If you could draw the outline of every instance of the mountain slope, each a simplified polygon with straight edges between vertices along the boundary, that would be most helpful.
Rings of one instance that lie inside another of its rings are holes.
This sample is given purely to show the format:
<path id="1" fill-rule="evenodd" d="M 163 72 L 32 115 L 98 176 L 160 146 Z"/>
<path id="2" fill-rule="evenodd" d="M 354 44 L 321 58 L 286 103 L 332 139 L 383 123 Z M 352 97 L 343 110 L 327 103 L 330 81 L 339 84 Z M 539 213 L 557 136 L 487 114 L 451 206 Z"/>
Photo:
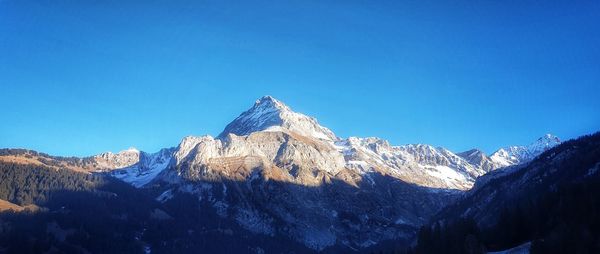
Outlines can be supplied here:
<path id="1" fill-rule="evenodd" d="M 509 166 L 527 162 L 532 160 L 538 155 L 543 152 L 561 143 L 560 139 L 552 134 L 547 134 L 527 146 L 510 146 L 500 149 L 490 156 L 490 159 L 495 163 L 501 166 Z"/>
<path id="2" fill-rule="evenodd" d="M 32 164 L 14 163 L 0 161 L 0 203 L 3 208 L 6 200 L 16 204 L 7 204 L 13 211 L 0 211 L 0 252 L 7 253 L 196 253 L 200 250 L 212 253 L 259 253 L 267 250 L 277 253 L 309 253 L 312 251 L 290 239 L 279 236 L 267 237 L 254 234 L 241 227 L 237 223 L 225 221 L 209 207 L 205 207 L 196 197 L 189 194 L 179 193 L 166 199 L 156 200 L 154 190 L 147 188 L 135 188 L 106 174 L 76 172 L 65 168 L 60 169 Z"/>
<path id="3" fill-rule="evenodd" d="M 511 205 L 513 200 L 520 198 L 550 191 L 558 185 L 570 183 L 583 179 L 596 173 L 595 168 L 600 164 L 600 134 L 595 134 L 564 143 L 543 153 L 534 160 L 527 164 L 506 168 L 485 176 L 478 180 L 474 188 L 465 193 L 460 201 L 445 209 L 445 213 L 449 212 L 464 217 L 472 217 L 482 225 L 488 225 L 494 223 L 502 207 Z M 447 214 L 440 217 L 448 217 Z"/>
<path id="4" fill-rule="evenodd" d="M 467 161 L 471 164 L 474 165 L 482 170 L 486 172 L 489 172 L 502 167 L 504 166 L 499 164 L 495 162 L 483 152 L 481 150 L 475 149 L 471 149 L 471 150 L 456 154 Z"/>
<path id="5" fill-rule="evenodd" d="M 600 249 L 598 242 L 600 238 L 600 219 L 597 212 L 600 207 L 599 197 L 600 189 L 600 132 L 565 142 L 543 153 L 528 164 L 502 169 L 479 179 L 474 188 L 465 193 L 457 202 L 444 209 L 436 216 L 432 225 L 424 228 L 420 234 L 416 253 L 433 253 L 441 248 L 450 253 L 465 253 L 463 241 L 468 241 L 474 249 L 484 248 L 493 251 L 512 248 L 530 241 L 532 253 L 597 253 Z"/>
<path id="6" fill-rule="evenodd" d="M 127 165 L 123 167 L 111 166 L 115 169 L 112 173 L 113 176 L 126 182 L 131 184 L 136 187 L 140 187 L 145 185 L 152 181 L 155 178 L 172 163 L 174 148 L 166 148 L 154 153 L 137 152 L 138 158 Z"/>
<path id="7" fill-rule="evenodd" d="M 313 119 L 292 111 L 288 106 L 270 97 L 262 97 L 248 110 L 232 121 L 216 139 L 210 136 L 184 138 L 173 153 L 172 165 L 158 175 L 154 183 L 160 186 L 161 192 L 167 196 L 174 192 L 190 193 L 197 196 L 225 219 L 232 219 L 247 230 L 267 236 L 282 235 L 295 240 L 315 250 L 322 250 L 343 246 L 349 250 L 366 248 L 383 241 L 394 239 L 409 239 L 414 235 L 415 229 L 427 221 L 429 217 L 454 199 L 460 193 L 449 189 L 467 190 L 472 186 L 476 178 L 491 170 L 472 163 L 446 149 L 419 144 L 392 147 L 387 141 L 376 138 L 338 138 L 326 128 L 321 126 Z"/>

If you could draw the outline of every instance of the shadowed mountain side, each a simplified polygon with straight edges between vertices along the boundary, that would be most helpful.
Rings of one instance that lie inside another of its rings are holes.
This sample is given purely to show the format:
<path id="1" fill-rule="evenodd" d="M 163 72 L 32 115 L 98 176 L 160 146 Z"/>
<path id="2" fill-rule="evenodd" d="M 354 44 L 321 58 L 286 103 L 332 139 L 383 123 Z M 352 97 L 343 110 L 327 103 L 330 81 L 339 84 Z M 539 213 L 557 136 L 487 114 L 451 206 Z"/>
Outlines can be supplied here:
<path id="1" fill-rule="evenodd" d="M 0 237 L 0 249 L 5 253 L 45 253 L 49 251 L 56 251 L 64 253 L 142 253 L 150 249 L 154 253 L 195 253 L 201 252 L 250 253 L 263 249 L 279 253 L 311 253 L 312 251 L 301 245 L 282 237 L 266 237 L 249 232 L 234 223 L 222 220 L 208 207 L 201 205 L 194 197 L 183 195 L 163 204 L 158 204 L 150 198 L 130 197 L 106 197 L 93 192 L 77 191 L 54 191 L 50 200 L 44 204 L 50 211 L 37 213 L 25 212 L 6 212 L 0 213 L 1 228 Z"/>
<path id="2" fill-rule="evenodd" d="M 528 164 L 505 169 L 485 175 L 478 180 L 474 188 L 466 193 L 454 203 L 445 208 L 433 218 L 431 223 L 420 230 L 415 253 L 481 253 L 485 251 L 500 251 L 530 245 L 530 253 L 598 253 L 600 249 L 600 197 L 600 132 L 567 141 L 543 153 Z"/>
<path id="3" fill-rule="evenodd" d="M 396 245 L 408 244 L 419 225 L 404 224 L 399 218 L 406 214 L 416 214 L 409 220 L 425 221 L 456 195 L 452 191 L 434 190 L 400 182 L 395 179 L 375 174 L 369 176 L 376 185 L 363 181 L 356 187 L 337 180 L 320 186 L 310 187 L 270 180 L 250 179 L 243 181 L 227 181 L 216 182 L 198 181 L 178 186 L 160 182 L 147 188 L 137 189 L 106 175 L 91 175 L 29 165 L 0 163 L 3 174 L 8 181 L 2 181 L 2 188 L 13 194 L 1 198 L 23 205 L 29 204 L 24 197 L 30 196 L 31 203 L 47 208 L 49 212 L 27 213 L 6 213 L 2 216 L 1 245 L 6 251 L 19 246 L 29 239 L 33 239 L 27 250 L 19 253 L 35 253 L 54 248 L 65 251 L 84 249 L 94 252 L 140 252 L 145 248 L 151 248 L 154 253 L 169 252 L 196 252 L 200 250 L 254 252 L 315 252 L 299 243 L 331 241 L 321 249 L 326 252 L 346 252 L 358 249 L 350 243 L 372 240 L 397 240 Z M 163 195 L 170 190 L 172 195 Z M 24 183 L 41 183 L 31 185 Z"/>
<path id="4" fill-rule="evenodd" d="M 280 253 L 309 253 L 313 251 L 293 241 L 278 236 L 266 237 L 249 232 L 233 222 L 221 219 L 213 209 L 190 194 L 181 193 L 166 202 L 157 202 L 154 197 L 154 192 L 149 189 L 138 189 L 108 176 L 97 176 L 97 183 L 93 188 L 73 189 L 69 186 L 64 186 L 62 176 L 51 169 L 45 168 L 30 169 L 18 168 L 30 172 L 21 172 L 25 177 L 17 177 L 13 179 L 27 179 L 38 182 L 42 179 L 52 179 L 41 185 L 33 185 L 39 190 L 34 193 L 44 193 L 43 197 L 32 197 L 36 204 L 46 209 L 42 212 L 22 212 L 16 213 L 11 211 L 0 213 L 0 252 L 5 253 L 42 253 L 46 252 L 79 253 L 143 253 L 147 250 L 157 253 L 196 253 L 200 250 L 210 252 L 249 253 L 269 250 Z M 21 182 L 3 181 L 3 187 L 12 186 L 17 189 L 14 193 L 28 192 Z M 86 176 L 75 173 L 64 177 L 70 179 Z M 38 173 L 43 170 L 51 174 Z"/>
<path id="5" fill-rule="evenodd" d="M 248 230 L 267 236 L 285 235 L 314 249 L 326 251 L 344 246 L 347 251 L 365 249 L 382 241 L 396 239 L 409 242 L 419 227 L 444 206 L 456 198 L 460 192 L 422 187 L 374 172 L 366 174 L 356 187 L 336 178 L 317 186 L 307 186 L 286 182 L 265 179 L 259 176 L 261 169 L 257 168 L 246 180 L 191 180 L 184 183 L 158 183 L 151 187 L 173 196 L 173 191 L 192 193 L 215 210 L 224 219 L 234 220 Z"/>
<path id="6" fill-rule="evenodd" d="M 440 212 L 436 219 L 460 217 L 473 217 L 482 226 L 487 226 L 496 222 L 495 220 L 503 207 L 516 205 L 522 198 L 534 199 L 544 193 L 553 191 L 560 185 L 583 181 L 595 173 L 594 169 L 599 167 L 600 159 L 600 132 L 567 141 L 542 153 L 534 160 L 527 164 L 516 166 L 493 172 L 478 179 L 473 189 L 469 190 L 460 200 Z"/>

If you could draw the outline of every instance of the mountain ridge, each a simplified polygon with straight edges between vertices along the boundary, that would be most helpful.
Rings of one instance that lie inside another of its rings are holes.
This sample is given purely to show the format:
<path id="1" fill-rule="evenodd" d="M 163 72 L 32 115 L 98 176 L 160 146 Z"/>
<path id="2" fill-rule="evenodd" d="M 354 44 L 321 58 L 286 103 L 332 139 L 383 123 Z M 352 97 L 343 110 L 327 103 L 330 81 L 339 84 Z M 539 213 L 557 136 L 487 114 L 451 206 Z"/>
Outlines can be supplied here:
<path id="1" fill-rule="evenodd" d="M 311 117 L 292 111 L 290 107 L 270 96 L 265 96 L 256 101 L 252 107 L 233 120 L 218 136 L 187 136 L 176 146 L 151 153 L 130 149 L 115 153 L 108 152 L 85 158 L 73 158 L 67 161 L 49 156 L 38 156 L 37 161 L 70 167 L 93 173 L 107 173 L 137 188 L 150 190 L 159 194 L 156 199 L 166 203 L 173 195 L 184 193 L 193 195 L 225 220 L 230 220 L 251 232 L 265 236 L 282 235 L 317 251 L 341 245 L 358 250 L 392 239 L 409 239 L 432 215 L 461 195 L 461 191 L 471 189 L 478 177 L 503 167 L 482 152 L 456 153 L 444 148 L 424 144 L 392 145 L 382 138 L 338 137 Z M 555 144 L 543 141 L 540 146 L 532 146 L 529 156 Z M 0 154 L 0 159 L 9 158 Z M 527 163 L 523 160 L 514 163 Z"/>
<path id="2" fill-rule="evenodd" d="M 211 158 L 225 156 L 245 156 L 249 155 L 263 157 L 268 154 L 268 160 L 275 159 L 275 151 L 266 152 L 255 143 L 249 147 L 235 147 L 230 144 L 242 144 L 239 137 L 248 137 L 255 133 L 264 133 L 265 137 L 272 133 L 288 133 L 280 138 L 287 139 L 292 137 L 306 144 L 317 144 L 318 149 L 310 155 L 305 155 L 304 160 L 321 152 L 328 151 L 332 165 L 322 161 L 318 165 L 321 170 L 327 169 L 337 171 L 341 168 L 349 168 L 357 172 L 369 172 L 375 167 L 384 173 L 406 181 L 429 187 L 467 189 L 471 187 L 477 177 L 493 170 L 527 161 L 561 141 L 554 143 L 546 142 L 546 145 L 512 146 L 521 150 L 510 153 L 504 152 L 503 147 L 489 157 L 482 152 L 471 158 L 461 153 L 456 154 L 442 147 L 435 147 L 424 144 L 413 144 L 393 146 L 386 140 L 378 138 L 365 138 L 351 137 L 343 139 L 338 137 L 327 128 L 320 125 L 316 119 L 293 111 L 289 106 L 271 96 L 263 96 L 257 100 L 251 108 L 243 112 L 224 128 L 223 132 L 216 137 L 208 135 L 197 137 L 189 136 L 183 139 L 177 149 L 175 164 L 181 163 L 186 157 L 199 152 L 208 158 L 197 158 L 199 162 L 207 162 Z M 508 160 L 515 154 L 524 154 L 517 160 Z M 541 142 L 543 138 L 550 139 L 555 136 L 548 134 L 537 141 Z M 447 182 L 447 176 L 452 176 L 453 180 Z M 229 153 L 218 149 L 228 148 Z M 335 155 L 333 150 L 337 150 L 340 155 Z M 247 148 L 253 151 L 242 151 Z M 259 139 L 252 142 L 261 142 Z"/>
<path id="3" fill-rule="evenodd" d="M 255 101 L 252 107 L 242 113 L 224 128 L 223 132 L 216 137 L 209 136 L 185 136 L 177 147 L 166 148 L 154 153 L 143 152 L 133 148 L 114 153 L 108 152 L 85 158 L 93 162 L 80 166 L 79 170 L 100 171 L 115 171 L 114 176 L 140 187 L 150 182 L 167 168 L 179 165 L 185 161 L 194 162 L 194 156 L 197 163 L 206 163 L 210 160 L 224 156 L 259 156 L 264 161 L 271 161 L 281 166 L 286 160 L 273 161 L 279 151 L 269 148 L 258 139 L 246 138 L 262 136 L 268 139 L 269 133 L 286 133 L 278 138 L 273 146 L 291 138 L 309 146 L 312 152 L 305 154 L 308 150 L 295 150 L 289 155 L 292 162 L 302 161 L 306 165 L 314 165 L 320 170 L 339 172 L 344 168 L 351 170 L 359 179 L 361 174 L 376 171 L 409 182 L 428 187 L 467 190 L 473 185 L 477 177 L 496 169 L 530 161 L 538 154 L 560 143 L 560 139 L 550 134 L 546 134 L 527 146 L 512 146 L 501 148 L 489 156 L 478 150 L 471 150 L 471 155 L 465 152 L 455 153 L 445 148 L 422 144 L 392 145 L 386 140 L 374 137 L 368 138 L 351 137 L 339 138 L 329 129 L 320 125 L 316 119 L 293 111 L 289 106 L 271 96 L 264 96 Z M 161 152 L 160 163 L 144 163 L 149 159 Z M 252 145 L 243 143 L 252 140 Z M 256 133 L 264 134 L 252 136 Z"/>

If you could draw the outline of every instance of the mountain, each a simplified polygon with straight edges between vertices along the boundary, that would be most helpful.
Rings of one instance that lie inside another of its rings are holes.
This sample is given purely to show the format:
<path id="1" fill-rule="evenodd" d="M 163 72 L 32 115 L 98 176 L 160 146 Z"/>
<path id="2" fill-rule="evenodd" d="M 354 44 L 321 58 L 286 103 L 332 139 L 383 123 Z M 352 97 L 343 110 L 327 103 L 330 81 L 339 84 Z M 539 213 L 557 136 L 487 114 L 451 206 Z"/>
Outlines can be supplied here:
<path id="1" fill-rule="evenodd" d="M 500 168 L 512 166 L 528 162 L 532 160 L 537 156 L 547 150 L 561 143 L 559 138 L 551 134 L 546 134 L 527 146 L 509 146 L 499 149 L 490 156 L 488 156 L 483 152 L 477 149 L 474 149 L 456 154 L 466 160 L 473 165 L 487 172 L 489 172 Z"/>
<path id="2" fill-rule="evenodd" d="M 489 157 L 477 150 L 456 154 L 445 148 L 422 144 L 395 146 L 380 138 L 338 137 L 329 129 L 320 125 L 316 119 L 293 111 L 285 104 L 268 95 L 256 101 L 252 107 L 230 122 L 218 136 L 185 136 L 176 147 L 163 149 L 155 153 L 146 153 L 133 148 L 114 154 L 110 152 L 84 158 L 72 158 L 56 157 L 27 150 L 3 150 L 0 154 L 0 162 L 44 166 L 59 170 L 64 168 L 86 173 L 108 175 L 121 180 L 154 197 L 161 209 L 166 211 L 186 197 L 193 196 L 186 213 L 213 214 L 212 222 L 204 221 L 197 226 L 213 228 L 216 237 L 228 238 L 220 225 L 237 228 L 242 235 L 254 239 L 280 239 L 293 242 L 315 251 L 347 252 L 365 250 L 391 241 L 409 244 L 421 226 L 425 225 L 435 214 L 462 196 L 462 192 L 471 189 L 481 176 L 499 171 L 501 167 L 522 165 L 555 144 L 551 136 L 524 148 L 526 152 L 519 153 L 518 161 L 516 152 L 504 157 L 498 152 Z M 173 217 L 157 212 L 163 218 Z M 493 158 L 507 158 L 503 162 Z M 264 244 L 254 247 L 266 248 Z"/>
<path id="3" fill-rule="evenodd" d="M 171 164 L 172 156 L 175 148 L 166 148 L 154 153 L 140 152 L 136 150 L 134 152 L 137 156 L 134 160 L 129 160 L 130 156 L 128 151 L 122 152 L 116 156 L 117 161 L 120 160 L 121 156 L 128 162 L 123 165 L 108 164 L 107 167 L 113 169 L 112 175 L 121 180 L 129 183 L 136 187 L 140 187 L 147 184 L 151 181 Z"/>
<path id="4" fill-rule="evenodd" d="M 224 131 L 217 137 L 224 138 L 229 134 L 234 134 L 240 136 L 244 136 L 259 131 L 279 131 L 283 130 L 293 132 L 299 135 L 325 140 L 337 140 L 337 137 L 328 129 L 319 125 L 316 119 L 294 112 L 286 105 L 270 96 L 264 96 L 255 102 L 254 106 L 243 113 L 232 122 L 226 126 Z"/>
<path id="5" fill-rule="evenodd" d="M 463 153 L 455 154 L 444 148 L 420 144 L 393 146 L 386 141 L 378 138 L 364 138 L 352 137 L 345 139 L 339 138 L 327 128 L 320 125 L 315 119 L 293 111 L 286 105 L 270 96 L 264 96 L 255 102 L 253 106 L 231 122 L 217 138 L 209 136 L 184 138 L 176 149 L 172 151 L 174 165 L 179 169 L 192 165 L 219 164 L 219 160 L 231 161 L 244 159 L 248 163 L 271 164 L 279 167 L 290 173 L 295 182 L 312 185 L 318 183 L 322 177 L 317 171 L 329 174 L 328 178 L 344 175 L 343 181 L 355 186 L 365 173 L 378 173 L 421 186 L 436 188 L 465 190 L 471 188 L 477 177 L 493 170 L 527 161 L 524 157 L 520 160 L 500 161 L 503 148 L 489 157 L 480 152 L 469 157 Z M 548 137 L 524 148 L 529 159 L 555 144 L 549 143 L 543 147 L 542 141 L 552 140 Z M 113 163 L 106 168 L 121 168 L 135 164 L 135 160 L 127 164 Z M 119 154 L 126 162 L 128 152 L 124 151 Z M 179 173 L 197 174 L 188 171 Z M 134 177 L 125 181 L 135 181 Z M 168 167 L 158 167 L 162 170 Z"/>
<path id="6" fill-rule="evenodd" d="M 482 151 L 477 149 L 472 149 L 467 151 L 459 153 L 457 155 L 486 172 L 489 172 L 496 169 L 503 167 L 504 166 L 500 164 L 495 162 Z"/>
<path id="7" fill-rule="evenodd" d="M 448 150 L 443 148 L 437 148 L 429 145 L 417 144 L 401 146 L 391 146 L 387 141 L 376 138 L 361 138 L 352 137 L 335 143 L 339 151 L 343 153 L 346 161 L 346 167 L 357 172 L 379 172 L 387 175 L 391 175 L 406 182 L 428 187 L 447 189 L 457 189 L 461 190 L 470 188 L 476 177 L 484 173 L 483 171 L 475 167 Z"/>
<path id="8" fill-rule="evenodd" d="M 547 134 L 527 146 L 510 146 L 500 149 L 491 155 L 490 158 L 493 162 L 501 166 L 509 166 L 527 162 L 532 160 L 538 155 L 546 150 L 555 146 L 561 143 L 559 138 L 551 134 Z"/>
<path id="9" fill-rule="evenodd" d="M 113 152 L 108 152 L 97 155 L 93 157 L 94 160 L 97 164 L 99 168 L 108 170 L 112 169 L 123 168 L 131 166 L 139 162 L 141 153 L 140 151 L 132 147 L 126 150 L 118 152 L 117 154 L 111 153 Z"/>
<path id="10" fill-rule="evenodd" d="M 156 176 L 155 180 L 141 182 L 159 186 L 163 194 L 192 193 L 208 203 L 224 219 L 230 218 L 249 231 L 265 235 L 284 235 L 316 250 L 322 250 L 336 246 L 343 246 L 349 249 L 363 249 L 383 241 L 394 239 L 409 239 L 416 229 L 432 215 L 460 194 L 456 190 L 468 190 L 478 177 L 499 166 L 488 167 L 484 164 L 473 163 L 443 148 L 420 144 L 393 146 L 386 141 L 378 138 L 339 138 L 328 129 L 320 125 L 315 119 L 293 111 L 285 104 L 269 96 L 265 96 L 255 102 L 253 106 L 231 122 L 217 138 L 209 136 L 184 138 L 173 151 L 169 166 Z M 131 182 L 139 182 L 134 177 L 122 179 Z M 371 211 L 372 207 L 381 207 L 379 211 Z"/>
<path id="11" fill-rule="evenodd" d="M 475 187 L 461 195 L 456 201 L 439 212 L 430 224 L 421 231 L 416 253 L 431 253 L 442 249 L 447 253 L 465 253 L 466 241 L 472 246 L 480 245 L 488 250 L 497 251 L 530 244 L 532 253 L 566 253 L 574 251 L 580 253 L 598 253 L 600 249 L 598 242 L 600 238 L 598 211 L 600 204 L 598 197 L 600 190 L 600 132 L 556 145 L 558 139 L 549 135 L 545 136 L 526 148 L 531 151 L 553 147 L 536 157 L 528 163 L 497 170 L 478 179 Z"/>
<path id="12" fill-rule="evenodd" d="M 479 178 L 472 189 L 463 194 L 461 201 L 446 208 L 447 212 L 453 210 L 455 206 L 464 205 L 458 210 L 466 210 L 460 216 L 475 218 L 480 225 L 489 225 L 495 223 L 494 219 L 498 218 L 497 214 L 502 204 L 511 206 L 513 197 L 531 196 L 550 191 L 558 185 L 578 181 L 596 173 L 594 169 L 600 161 L 600 156 L 596 157 L 600 143 L 600 134 L 596 134 L 567 142 L 548 150 L 528 163 L 505 168 L 496 171 Z M 527 147 L 548 147 L 555 144 L 556 138 L 547 135 Z M 577 168 L 569 170 L 566 165 Z M 573 163 L 580 160 L 580 164 Z"/>
<path id="13" fill-rule="evenodd" d="M 0 213 L 0 253 L 195 253 L 199 251 L 211 253 L 263 253 L 267 250 L 276 253 L 312 253 L 310 249 L 288 238 L 281 236 L 267 236 L 255 234 L 243 228 L 236 223 L 222 219 L 214 210 L 192 194 L 180 193 L 172 195 L 159 195 L 154 188 L 136 188 L 105 173 L 78 172 L 64 167 L 59 168 L 38 164 L 15 162 L 0 160 L 0 209 L 9 209 Z M 0 150 L 0 154 L 23 154 L 23 150 Z M 31 155 L 35 152 L 29 151 L 26 155 Z M 68 158 L 59 158 L 63 161 Z"/>

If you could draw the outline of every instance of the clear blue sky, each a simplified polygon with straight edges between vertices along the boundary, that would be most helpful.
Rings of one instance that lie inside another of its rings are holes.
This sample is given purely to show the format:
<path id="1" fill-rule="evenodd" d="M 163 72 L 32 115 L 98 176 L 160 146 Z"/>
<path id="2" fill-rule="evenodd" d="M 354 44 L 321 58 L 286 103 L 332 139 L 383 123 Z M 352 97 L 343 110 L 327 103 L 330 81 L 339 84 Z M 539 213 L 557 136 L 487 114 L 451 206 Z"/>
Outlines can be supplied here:
<path id="1" fill-rule="evenodd" d="M 0 0 L 0 104 L 3 122 L 0 126 L 0 147 L 23 147 L 58 155 L 90 155 L 105 151 L 118 151 L 132 146 L 151 152 L 163 147 L 174 146 L 186 135 L 216 135 L 233 119 L 262 95 L 269 94 L 283 101 L 297 111 L 313 116 L 340 136 L 376 136 L 388 139 L 392 144 L 425 143 L 460 151 L 477 146 L 488 153 L 508 144 L 526 144 L 549 131 L 566 139 L 600 130 L 600 1 L 230 1 L 50 1 Z"/>

